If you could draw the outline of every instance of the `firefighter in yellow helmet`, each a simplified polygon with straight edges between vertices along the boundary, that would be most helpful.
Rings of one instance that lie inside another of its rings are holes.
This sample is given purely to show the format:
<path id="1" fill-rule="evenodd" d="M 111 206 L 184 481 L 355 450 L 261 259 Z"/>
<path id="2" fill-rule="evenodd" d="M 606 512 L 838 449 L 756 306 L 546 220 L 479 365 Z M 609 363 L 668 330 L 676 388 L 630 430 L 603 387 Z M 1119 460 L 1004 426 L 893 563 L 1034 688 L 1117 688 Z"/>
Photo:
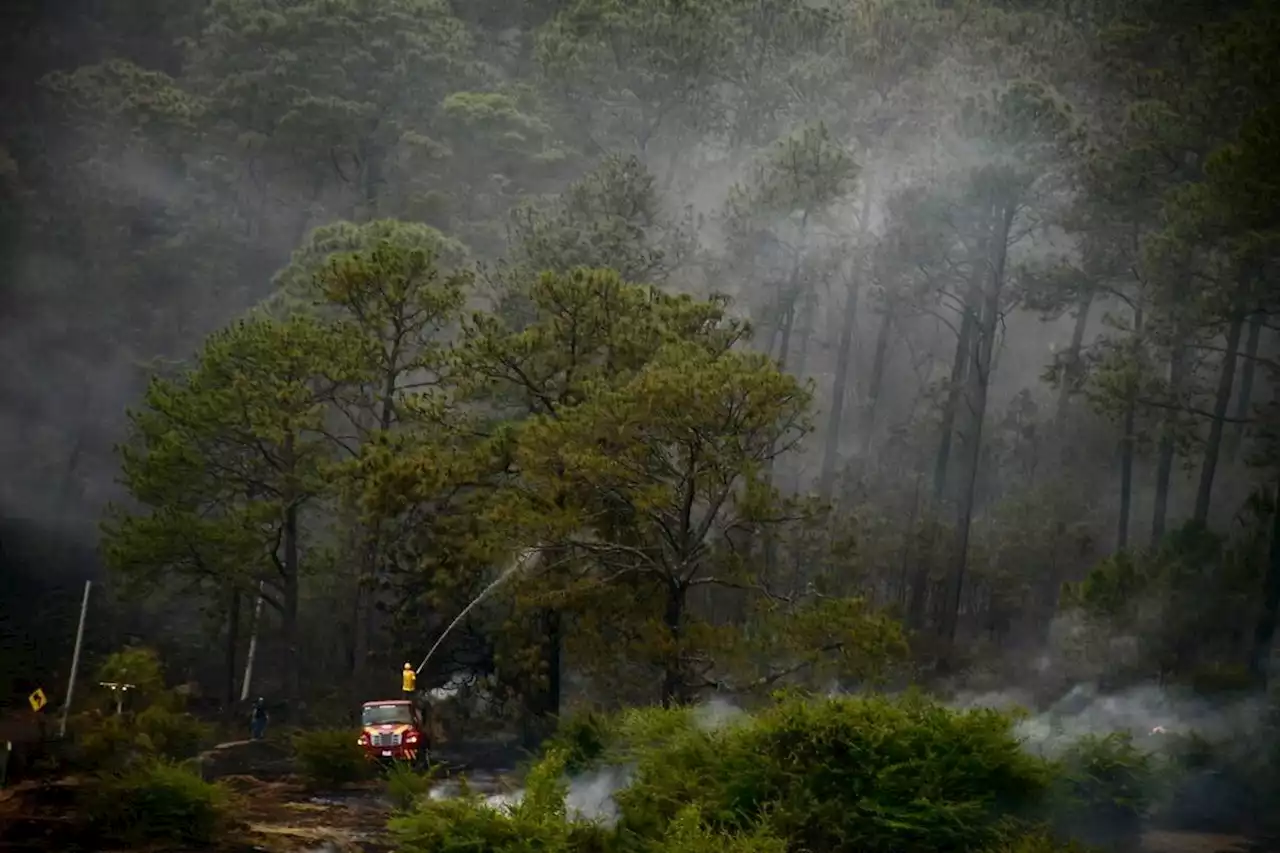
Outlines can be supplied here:
<path id="1" fill-rule="evenodd" d="M 402 675 L 402 689 L 406 698 L 412 700 L 416 691 L 416 674 L 410 663 L 406 662 L 404 665 Z"/>

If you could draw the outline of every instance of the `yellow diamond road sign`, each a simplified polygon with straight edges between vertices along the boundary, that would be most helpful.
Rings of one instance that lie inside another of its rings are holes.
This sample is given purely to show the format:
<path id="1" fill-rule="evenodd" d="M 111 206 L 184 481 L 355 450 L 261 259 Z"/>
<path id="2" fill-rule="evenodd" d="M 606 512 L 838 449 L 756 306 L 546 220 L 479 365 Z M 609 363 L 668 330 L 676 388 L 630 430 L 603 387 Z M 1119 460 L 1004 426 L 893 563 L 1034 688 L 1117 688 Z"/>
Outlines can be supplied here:
<path id="1" fill-rule="evenodd" d="M 47 703 L 47 698 L 42 689 L 38 688 L 28 696 L 28 700 L 33 710 L 39 712 Z"/>

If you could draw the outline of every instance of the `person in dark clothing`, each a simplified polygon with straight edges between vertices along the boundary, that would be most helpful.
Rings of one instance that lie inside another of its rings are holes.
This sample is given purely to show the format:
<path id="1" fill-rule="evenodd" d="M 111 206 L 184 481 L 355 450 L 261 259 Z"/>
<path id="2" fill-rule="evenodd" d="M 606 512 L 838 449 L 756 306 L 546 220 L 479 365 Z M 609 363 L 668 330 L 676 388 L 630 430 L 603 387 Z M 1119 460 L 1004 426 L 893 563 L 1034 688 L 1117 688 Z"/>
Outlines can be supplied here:
<path id="1" fill-rule="evenodd" d="M 251 738 L 254 740 L 261 740 L 264 735 L 268 720 L 268 716 L 264 699 L 259 696 L 254 705 L 251 714 Z"/>

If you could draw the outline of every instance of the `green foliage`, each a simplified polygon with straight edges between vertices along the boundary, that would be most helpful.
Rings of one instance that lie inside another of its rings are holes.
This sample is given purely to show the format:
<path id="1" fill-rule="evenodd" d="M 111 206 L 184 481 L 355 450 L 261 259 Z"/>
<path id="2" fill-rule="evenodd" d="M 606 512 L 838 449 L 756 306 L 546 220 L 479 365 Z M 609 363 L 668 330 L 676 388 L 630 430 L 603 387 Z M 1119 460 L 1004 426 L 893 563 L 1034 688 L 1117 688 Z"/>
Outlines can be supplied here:
<path id="1" fill-rule="evenodd" d="M 434 766 L 424 773 L 406 762 L 393 762 L 387 769 L 385 775 L 386 792 L 397 808 L 403 811 L 411 810 L 417 802 L 428 795 L 440 768 Z"/>
<path id="2" fill-rule="evenodd" d="M 660 840 L 654 845 L 655 849 L 683 853 L 785 853 L 789 848 L 787 841 L 773 834 L 767 824 L 761 823 L 746 832 L 728 833 L 715 829 L 704 817 L 699 805 L 690 805 L 681 809 L 667 826 Z"/>
<path id="3" fill-rule="evenodd" d="M 1110 847 L 1131 845 L 1137 840 L 1149 811 L 1161 794 L 1157 789 L 1158 763 L 1151 754 L 1138 748 L 1129 735 L 1117 733 L 1105 736 L 1087 735 L 1072 745 L 1060 759 L 1060 766 L 1050 796 L 1052 818 L 1060 833 L 1086 842 Z"/>
<path id="4" fill-rule="evenodd" d="M 675 220 L 665 214 L 653 177 L 638 158 L 610 155 L 586 175 L 574 182 L 552 204 L 519 206 L 512 213 L 509 227 L 513 267 L 508 276 L 515 279 L 548 271 L 564 274 L 578 267 L 612 269 L 627 283 L 663 283 L 693 250 L 694 235 L 686 222 Z"/>
<path id="5" fill-rule="evenodd" d="M 1008 718 L 991 711 L 953 712 L 919 699 L 850 698 L 821 701 L 788 700 L 760 714 L 752 722 L 716 731 L 688 732 L 671 746 L 641 756 L 632 786 L 616 795 L 624 826 L 647 836 L 664 831 L 687 803 L 699 803 L 712 826 L 734 832 L 749 832 L 757 821 L 766 820 L 772 831 L 792 845 L 825 850 L 980 849 L 1001 839 L 1004 816 L 1028 813 L 1050 781 L 1047 767 L 1021 750 Z"/>
<path id="6" fill-rule="evenodd" d="M 469 794 L 443 801 L 421 801 L 416 811 L 392 819 L 389 826 L 398 848 L 405 851 L 449 851 L 476 850 L 493 852 L 538 850 L 595 853 L 611 848 L 609 834 L 601 827 L 566 821 L 564 799 L 567 789 L 563 776 L 565 766 L 563 753 L 553 750 L 533 767 L 526 778 L 523 796 L 518 804 L 500 809 L 486 805 L 481 796 Z"/>
<path id="7" fill-rule="evenodd" d="M 303 243 L 293 251 L 290 263 L 275 274 L 273 282 L 279 292 L 268 301 L 268 306 L 283 310 L 332 301 L 342 305 L 344 298 L 332 299 L 328 296 L 329 285 L 321 275 L 334 258 L 369 252 L 380 247 L 383 253 L 398 257 L 420 252 L 429 257 L 444 270 L 456 269 L 465 262 L 467 255 L 465 247 L 431 227 L 417 223 L 386 219 L 379 219 L 364 223 L 338 222 L 316 228 L 309 233 Z"/>
<path id="8" fill-rule="evenodd" d="M 565 770 L 571 775 L 576 775 L 597 764 L 604 755 L 613 741 L 613 719 L 599 712 L 590 711 L 561 718 L 554 735 L 544 743 L 544 750 L 558 749 L 565 757 Z"/>
<path id="9" fill-rule="evenodd" d="M 152 706 L 133 716 L 132 724 L 138 734 L 138 742 L 146 749 L 164 757 L 177 760 L 194 758 L 202 748 L 210 743 L 213 733 L 213 726 L 199 720 L 190 714 L 174 712 L 159 706 Z"/>
<path id="10" fill-rule="evenodd" d="M 123 767 L 139 750 L 137 734 L 129 725 L 127 717 L 95 713 L 78 715 L 70 721 L 70 729 L 76 745 L 75 762 L 88 769 L 103 769 Z"/>
<path id="11" fill-rule="evenodd" d="M 159 760 L 147 760 L 120 773 L 103 777 L 89 788 L 87 794 L 86 813 L 101 836 L 133 843 L 140 843 L 158 840 L 198 844 L 212 843 L 229 820 L 229 795 L 221 786 L 205 781 L 188 767 Z"/>
<path id="12" fill-rule="evenodd" d="M 1176 682 L 1199 681 L 1207 684 L 1216 671 L 1220 679 L 1245 656 L 1236 627 L 1241 613 L 1254 614 L 1256 606 L 1255 588 L 1261 571 L 1257 534 L 1230 540 L 1191 522 L 1170 533 L 1157 550 L 1118 553 L 1098 563 L 1080 583 L 1065 585 L 1064 606 L 1078 609 L 1095 628 L 1090 639 L 1093 645 L 1105 645 L 1114 630 L 1122 628 L 1139 642 L 1134 657 L 1110 662 L 1114 677 L 1128 678 L 1158 675 Z M 1080 649 L 1084 654 L 1103 653 L 1100 649 Z"/>
<path id="13" fill-rule="evenodd" d="M 299 731 L 292 737 L 292 747 L 295 761 L 301 774 L 311 785 L 340 787 L 366 778 L 370 771 L 370 764 L 358 742 L 360 732 L 346 729 Z"/>
<path id="14" fill-rule="evenodd" d="M 130 647 L 113 653 L 99 666 L 94 679 L 99 683 L 131 684 L 127 704 L 131 710 L 139 710 L 149 704 L 171 702 L 174 697 L 168 694 L 162 664 L 157 651 L 143 647 Z"/>
<path id="15" fill-rule="evenodd" d="M 1057 841 L 1035 822 L 1053 781 L 1055 767 L 1024 752 L 1012 732 L 1012 719 L 992 711 L 955 712 L 916 697 L 895 700 L 873 697 L 818 700 L 789 697 L 753 716 L 743 714 L 717 726 L 698 708 L 635 708 L 607 717 L 592 714 L 567 723 L 526 779 L 525 795 L 519 806 L 495 808 L 474 797 L 442 802 L 422 802 L 417 810 L 392 822 L 402 850 L 472 849 L 507 850 L 524 838 L 534 849 L 781 853 L 788 850 L 979 850 L 1004 853 L 1046 853 L 1079 849 Z M 621 817 L 612 830 L 567 820 L 564 812 L 565 772 L 571 757 L 583 768 L 601 763 L 634 768 L 630 786 L 614 793 Z M 1109 766 L 1097 747 L 1082 747 L 1078 779 Z"/>
<path id="16" fill-rule="evenodd" d="M 213 727 L 188 714 L 171 710 L 161 705 L 153 705 L 137 713 L 116 714 L 112 712 L 96 711 L 76 716 L 71 723 L 75 764 L 90 770 L 120 769 L 141 761 L 152 761 L 156 759 L 184 760 L 193 758 L 212 741 Z"/>

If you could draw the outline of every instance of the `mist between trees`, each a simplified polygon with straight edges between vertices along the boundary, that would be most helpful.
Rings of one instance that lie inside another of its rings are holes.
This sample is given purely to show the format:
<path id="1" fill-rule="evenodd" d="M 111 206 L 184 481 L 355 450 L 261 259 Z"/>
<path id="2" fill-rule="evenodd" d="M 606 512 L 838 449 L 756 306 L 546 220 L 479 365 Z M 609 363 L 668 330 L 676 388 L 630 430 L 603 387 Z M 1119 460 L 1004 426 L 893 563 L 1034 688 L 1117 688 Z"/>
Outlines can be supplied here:
<path id="1" fill-rule="evenodd" d="M 539 556 L 469 617 L 421 677 L 428 687 L 459 679 L 500 726 L 519 719 L 532 735 L 571 703 L 686 703 L 715 692 L 745 698 L 778 688 L 958 677 L 975 691 L 1017 684 L 1047 699 L 1086 679 L 1116 687 L 1156 680 L 1208 690 L 1264 683 L 1280 604 L 1280 538 L 1276 531 L 1277 106 L 1269 96 L 1279 29 L 1270 5 L 1077 2 L 712 0 L 214 2 L 167 9 L 131 4 L 36 26 L 32 43 L 5 42 L 34 69 L 7 96 L 0 162 L 6 228 L 3 510 L 59 544 L 96 540 L 116 596 L 95 637 L 109 647 L 131 632 L 162 648 L 169 665 L 232 704 L 258 590 L 263 590 L 261 689 L 321 715 L 397 686 L 401 663 L 419 659 L 447 621 L 529 547 Z M 40 622 L 21 602 L 88 570 L 35 547 L 52 579 L 16 582 L 5 606 L 36 648 L 14 656 L 14 673 L 64 669 L 63 614 Z"/>

